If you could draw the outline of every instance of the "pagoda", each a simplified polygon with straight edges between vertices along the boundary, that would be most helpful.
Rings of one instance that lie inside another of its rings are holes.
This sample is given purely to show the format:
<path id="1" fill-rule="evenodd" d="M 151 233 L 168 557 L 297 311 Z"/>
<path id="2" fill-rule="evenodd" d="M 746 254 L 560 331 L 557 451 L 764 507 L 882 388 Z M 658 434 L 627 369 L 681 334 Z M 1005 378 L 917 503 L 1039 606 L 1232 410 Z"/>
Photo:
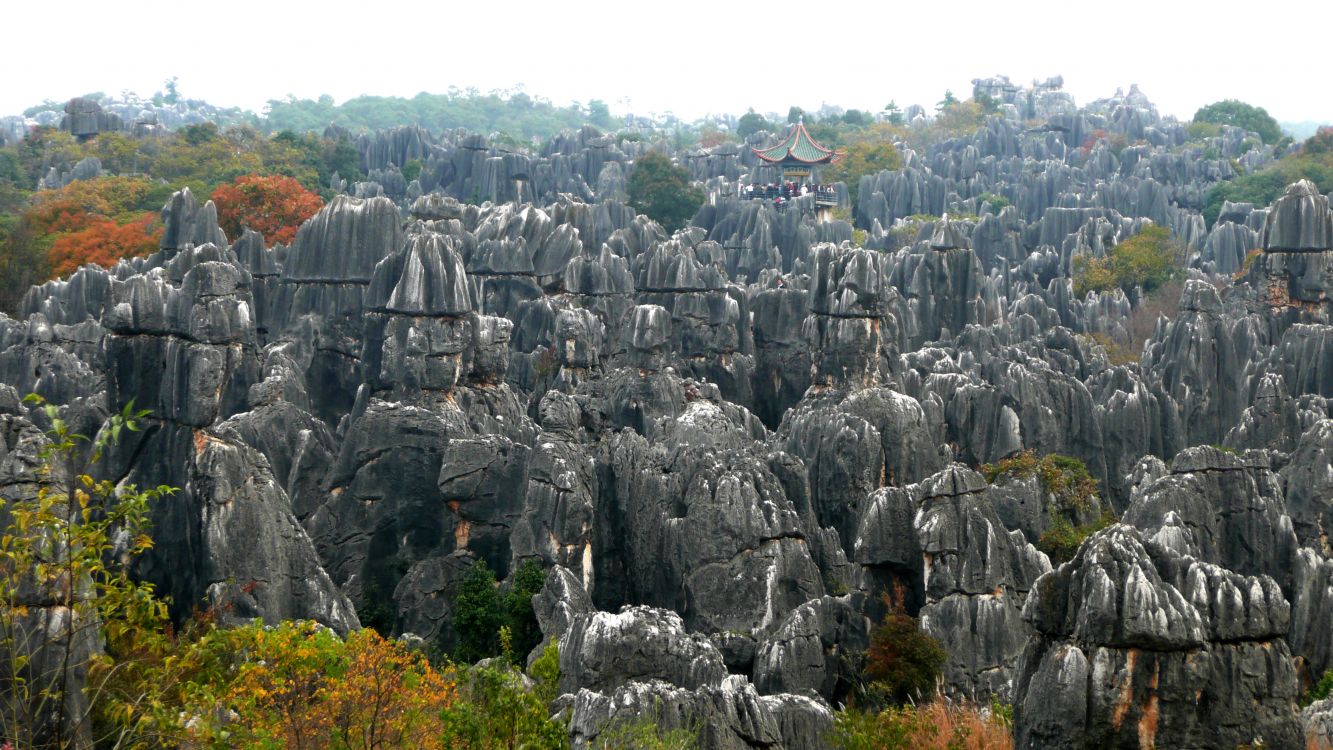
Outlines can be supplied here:
<path id="1" fill-rule="evenodd" d="M 832 163 L 840 159 L 843 154 L 824 147 L 812 138 L 804 126 L 802 117 L 795 125 L 785 138 L 779 144 L 763 149 L 752 149 L 756 156 L 764 162 L 781 166 L 783 182 L 808 183 L 814 166 Z"/>

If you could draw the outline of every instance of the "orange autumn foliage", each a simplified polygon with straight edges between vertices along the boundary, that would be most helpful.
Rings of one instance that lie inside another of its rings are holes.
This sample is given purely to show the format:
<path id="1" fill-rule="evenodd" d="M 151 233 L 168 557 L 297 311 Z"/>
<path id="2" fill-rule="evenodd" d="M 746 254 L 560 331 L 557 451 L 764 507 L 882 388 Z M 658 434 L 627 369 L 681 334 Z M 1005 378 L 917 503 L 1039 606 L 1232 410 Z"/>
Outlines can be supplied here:
<path id="1" fill-rule="evenodd" d="M 224 738 L 215 732 L 225 730 L 229 746 L 371 750 L 381 748 L 443 748 L 443 711 L 456 701 L 457 689 L 452 675 L 436 671 L 422 655 L 367 628 L 349 634 L 344 641 L 325 628 L 306 622 L 285 622 L 272 629 L 252 626 L 241 632 L 254 640 L 244 647 L 249 655 L 219 699 L 230 710 L 232 718 L 216 728 L 200 726 L 202 744 Z"/>
<path id="2" fill-rule="evenodd" d="M 88 214 L 76 215 L 68 215 L 72 231 L 64 231 L 57 236 L 47 253 L 52 274 L 57 277 L 66 276 L 85 264 L 93 263 L 107 269 L 121 259 L 142 256 L 156 251 L 161 237 L 161 226 L 154 228 L 156 216 L 147 214 L 124 224 Z M 82 228 L 73 229 L 80 224 Z"/>
<path id="3" fill-rule="evenodd" d="M 220 184 L 211 196 L 217 208 L 221 227 L 229 238 L 236 238 L 247 228 L 262 234 L 269 243 L 291 244 L 301 223 L 319 210 L 324 205 L 319 196 L 306 189 L 294 178 L 280 175 L 262 176 L 250 174 L 239 177 L 232 183 Z"/>
<path id="4" fill-rule="evenodd" d="M 49 268 L 53 277 L 66 276 L 89 262 L 108 268 L 121 258 L 140 256 L 156 251 L 160 235 L 156 214 L 144 211 L 158 186 L 148 179 L 133 177 L 103 176 L 92 179 L 75 181 L 64 187 L 39 191 L 22 217 L 25 227 L 44 243 Z"/>

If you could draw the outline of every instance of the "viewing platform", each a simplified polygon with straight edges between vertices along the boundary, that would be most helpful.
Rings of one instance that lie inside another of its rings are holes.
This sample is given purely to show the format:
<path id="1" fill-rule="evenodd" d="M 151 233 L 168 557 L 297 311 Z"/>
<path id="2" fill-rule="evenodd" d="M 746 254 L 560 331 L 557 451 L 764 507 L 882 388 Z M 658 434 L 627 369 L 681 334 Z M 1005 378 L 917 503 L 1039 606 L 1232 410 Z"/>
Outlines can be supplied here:
<path id="1" fill-rule="evenodd" d="M 739 186 L 738 197 L 742 200 L 764 200 L 769 201 L 779 208 L 784 208 L 789 202 L 807 195 L 813 195 L 816 208 L 828 208 L 837 207 L 839 200 L 835 185 L 824 185 L 814 184 L 798 185 L 754 184 Z"/>

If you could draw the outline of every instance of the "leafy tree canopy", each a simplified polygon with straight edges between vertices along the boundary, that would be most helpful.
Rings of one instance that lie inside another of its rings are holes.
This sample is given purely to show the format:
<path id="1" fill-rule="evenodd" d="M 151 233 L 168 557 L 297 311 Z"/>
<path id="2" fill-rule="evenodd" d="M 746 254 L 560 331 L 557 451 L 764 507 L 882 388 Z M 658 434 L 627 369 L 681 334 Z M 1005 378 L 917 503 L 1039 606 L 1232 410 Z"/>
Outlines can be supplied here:
<path id="1" fill-rule="evenodd" d="M 1208 104 L 1195 112 L 1193 122 L 1237 126 L 1259 134 L 1264 143 L 1271 145 L 1277 143 L 1282 137 L 1280 126 L 1262 107 L 1258 107 L 1233 99 Z"/>
<path id="2" fill-rule="evenodd" d="M 247 227 L 262 234 L 268 243 L 291 244 L 301 223 L 315 214 L 324 205 L 319 196 L 307 190 L 294 178 L 280 175 L 262 176 L 250 174 L 239 177 L 233 182 L 219 185 L 211 196 L 217 207 L 219 223 L 229 238 L 236 239 Z"/>
<path id="3" fill-rule="evenodd" d="M 751 109 L 746 114 L 741 116 L 738 121 L 736 132 L 739 137 L 743 139 L 757 132 L 767 130 L 771 130 L 775 127 L 768 120 Z"/>
<path id="4" fill-rule="evenodd" d="M 845 148 L 845 155 L 839 161 L 824 168 L 822 175 L 824 181 L 829 182 L 841 181 L 847 184 L 853 205 L 855 206 L 860 178 L 876 174 L 881 171 L 902 169 L 902 157 L 895 144 L 895 140 L 900 137 L 899 131 L 890 125 L 881 124 L 872 126 L 850 140 Z"/>
<path id="5" fill-rule="evenodd" d="M 629 203 L 637 211 L 646 215 L 662 224 L 670 233 L 682 228 L 693 216 L 704 200 L 703 190 L 690 185 L 688 172 L 683 168 L 672 164 L 669 158 L 657 152 L 653 152 L 636 159 L 628 184 Z"/>
<path id="6" fill-rule="evenodd" d="M 1289 155 L 1264 169 L 1214 186 L 1208 194 L 1202 212 L 1210 227 L 1217 221 L 1224 201 L 1252 203 L 1257 207 L 1269 206 L 1290 184 L 1302 179 L 1310 179 L 1322 193 L 1333 192 L 1333 130 L 1325 129 L 1306 141 L 1299 153 Z"/>
<path id="7" fill-rule="evenodd" d="M 1128 293 L 1138 286 L 1148 294 L 1168 281 L 1176 274 L 1177 243 L 1171 238 L 1168 228 L 1157 226 L 1148 226 L 1138 234 L 1116 245 L 1106 256 L 1095 258 L 1079 255 L 1074 260 L 1074 276 L 1075 292 L 1080 296 L 1090 291 L 1105 291 L 1118 287 Z"/>

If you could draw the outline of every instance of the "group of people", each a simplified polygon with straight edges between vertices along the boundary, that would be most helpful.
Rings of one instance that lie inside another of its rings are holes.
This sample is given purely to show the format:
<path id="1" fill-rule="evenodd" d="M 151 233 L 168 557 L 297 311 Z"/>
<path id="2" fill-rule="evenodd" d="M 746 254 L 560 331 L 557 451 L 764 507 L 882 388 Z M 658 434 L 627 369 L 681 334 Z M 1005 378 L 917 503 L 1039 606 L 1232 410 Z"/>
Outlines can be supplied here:
<path id="1" fill-rule="evenodd" d="M 831 198 L 836 197 L 836 188 L 831 185 L 815 185 L 788 181 L 780 183 L 770 183 L 766 185 L 755 183 L 739 186 L 740 196 L 743 200 L 757 199 L 772 200 L 775 205 L 781 207 L 793 199 L 810 194 Z"/>

